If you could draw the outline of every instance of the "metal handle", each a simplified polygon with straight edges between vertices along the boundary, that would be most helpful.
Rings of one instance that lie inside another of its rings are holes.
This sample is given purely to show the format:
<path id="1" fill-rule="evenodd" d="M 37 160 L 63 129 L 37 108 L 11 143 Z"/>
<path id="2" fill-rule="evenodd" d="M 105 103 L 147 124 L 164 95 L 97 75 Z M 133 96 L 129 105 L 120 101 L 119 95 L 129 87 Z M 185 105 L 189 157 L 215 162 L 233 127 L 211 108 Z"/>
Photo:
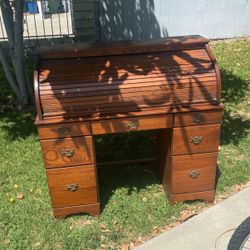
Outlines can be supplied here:
<path id="1" fill-rule="evenodd" d="M 191 137 L 191 142 L 196 145 L 199 145 L 201 142 L 203 138 L 203 136 L 194 136 L 196 137 Z"/>
<path id="2" fill-rule="evenodd" d="M 124 124 L 126 128 L 126 129 L 131 130 L 136 130 L 139 126 L 139 121 L 126 121 Z"/>
<path id="3" fill-rule="evenodd" d="M 71 184 L 66 185 L 67 190 L 71 192 L 75 192 L 79 187 L 79 184 L 75 183 L 71 183 Z"/>
<path id="4" fill-rule="evenodd" d="M 197 113 L 193 115 L 192 118 L 193 123 L 199 124 L 204 122 L 205 121 L 205 117 L 204 113 Z"/>
<path id="5" fill-rule="evenodd" d="M 199 170 L 193 170 L 187 174 L 189 175 L 189 176 L 194 179 L 198 177 L 200 174 Z"/>
<path id="6" fill-rule="evenodd" d="M 70 134 L 72 131 L 73 130 L 69 127 L 61 127 L 57 129 L 58 133 L 62 135 Z"/>
<path id="7" fill-rule="evenodd" d="M 71 157 L 74 155 L 75 151 L 74 149 L 61 149 L 61 154 L 63 154 L 65 156 L 70 158 Z"/>

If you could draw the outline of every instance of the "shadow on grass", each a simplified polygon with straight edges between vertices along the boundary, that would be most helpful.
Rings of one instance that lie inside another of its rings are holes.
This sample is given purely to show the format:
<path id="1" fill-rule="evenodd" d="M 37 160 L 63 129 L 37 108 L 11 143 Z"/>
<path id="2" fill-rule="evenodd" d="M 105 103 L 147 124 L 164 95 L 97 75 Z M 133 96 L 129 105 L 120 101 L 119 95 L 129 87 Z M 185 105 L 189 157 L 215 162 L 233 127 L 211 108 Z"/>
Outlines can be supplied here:
<path id="1" fill-rule="evenodd" d="M 133 165 L 123 165 L 99 167 L 98 170 L 98 176 L 100 193 L 101 203 L 101 210 L 103 210 L 115 192 L 120 188 L 125 188 L 128 196 L 135 192 L 140 192 L 141 190 L 156 184 L 161 185 L 160 181 L 156 174 L 155 165 L 154 161 L 149 163 L 144 163 Z"/>
<path id="2" fill-rule="evenodd" d="M 221 136 L 221 144 L 223 145 L 232 143 L 237 145 L 241 139 L 247 136 L 247 131 L 250 127 L 250 120 L 243 120 L 241 117 L 232 115 L 232 111 L 236 109 L 237 111 L 237 104 L 241 103 L 244 99 L 247 93 L 248 89 L 248 82 L 236 76 L 230 72 L 224 69 L 221 69 L 222 85 L 222 95 L 223 101 L 226 107 L 225 108 Z"/>
<path id="3" fill-rule="evenodd" d="M 250 120 L 244 120 L 240 117 L 232 116 L 230 111 L 225 110 L 224 115 L 221 134 L 221 145 L 226 145 L 232 143 L 237 146 L 239 142 L 242 138 L 246 137 L 250 128 Z"/>
<path id="4" fill-rule="evenodd" d="M 102 165 L 98 163 L 139 159 L 146 158 L 155 157 L 155 131 L 143 131 L 143 132 L 116 134 L 97 136 L 95 139 L 97 163 L 98 167 L 98 176 L 101 201 L 101 209 L 103 210 L 105 206 L 109 203 L 109 200 L 117 189 L 124 188 L 127 190 L 127 194 L 130 195 L 134 192 L 138 192 L 142 189 L 154 184 L 161 184 L 156 174 L 155 165 L 154 161 L 145 163 L 108 165 Z"/>
<path id="5" fill-rule="evenodd" d="M 0 115 L 1 124 L 0 125 L 3 130 L 5 130 L 6 134 L 6 139 L 10 142 L 20 138 L 24 139 L 28 137 L 33 134 L 37 134 L 37 130 L 35 125 L 34 124 L 35 116 L 34 112 L 30 111 L 22 112 L 14 111 L 16 112 L 10 112 L 3 114 Z"/>

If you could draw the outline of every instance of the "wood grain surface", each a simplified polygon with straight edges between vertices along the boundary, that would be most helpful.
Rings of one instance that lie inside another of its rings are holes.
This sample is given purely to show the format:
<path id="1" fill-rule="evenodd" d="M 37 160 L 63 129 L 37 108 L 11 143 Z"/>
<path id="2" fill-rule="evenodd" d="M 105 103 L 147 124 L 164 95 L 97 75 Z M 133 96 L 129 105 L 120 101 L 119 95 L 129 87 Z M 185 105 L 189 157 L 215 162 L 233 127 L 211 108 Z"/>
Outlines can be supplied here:
<path id="1" fill-rule="evenodd" d="M 72 57 L 46 60 L 43 57 L 40 62 L 39 75 L 39 87 L 38 89 L 41 108 L 45 120 L 51 117 L 64 117 L 65 119 L 79 116 L 84 117 L 90 117 L 102 115 L 110 115 L 118 113 L 136 112 L 159 107 L 174 107 L 179 109 L 183 106 L 201 104 L 218 104 L 218 93 L 217 78 L 213 62 L 207 52 L 205 46 L 203 47 L 173 51 L 147 51 L 147 53 L 112 55 L 107 55 L 100 57 Z"/>
<path id="2" fill-rule="evenodd" d="M 200 153 L 217 152 L 219 144 L 220 132 L 220 127 L 219 123 L 214 125 L 189 126 L 188 127 L 174 128 L 173 131 L 173 142 L 172 154 L 174 155 L 191 154 L 196 153 Z M 200 141 L 201 142 L 199 144 L 195 144 L 193 141 L 197 136 Z"/>
<path id="3" fill-rule="evenodd" d="M 174 205 L 175 204 L 179 202 L 186 201 L 198 200 L 202 200 L 208 203 L 210 203 L 214 201 L 215 193 L 214 189 L 209 191 L 197 192 L 191 193 L 187 193 L 175 194 L 169 193 L 169 198 L 170 204 Z"/>
<path id="4" fill-rule="evenodd" d="M 211 110 L 209 111 L 202 111 L 194 112 L 182 113 L 178 113 L 174 115 L 174 127 L 190 126 L 194 125 L 209 124 L 220 124 L 222 121 L 222 117 L 223 111 L 221 110 Z"/>
<path id="5" fill-rule="evenodd" d="M 93 135 L 148 130 L 156 130 L 157 158 L 157 170 L 165 192 L 171 203 L 187 200 L 202 199 L 209 202 L 213 201 L 214 195 L 217 154 L 220 136 L 220 127 L 223 107 L 220 102 L 221 86 L 220 73 L 215 59 L 208 45 L 208 40 L 199 36 L 186 36 L 155 40 L 106 43 L 63 45 L 38 51 L 34 74 L 35 94 L 38 116 L 36 120 L 45 164 L 54 215 L 57 218 L 64 218 L 70 214 L 85 213 L 97 216 L 100 212 L 98 182 L 93 141 Z"/>
<path id="6" fill-rule="evenodd" d="M 214 189 L 217 164 L 217 153 L 208 153 L 204 154 L 196 154 L 176 156 L 172 156 L 172 177 L 171 175 L 172 183 L 172 193 L 189 193 L 196 192 L 213 190 Z M 191 177 L 192 173 L 197 173 L 197 177 Z"/>
<path id="7" fill-rule="evenodd" d="M 51 202 L 53 207 L 57 208 L 58 207 L 81 205 L 89 204 L 98 202 L 98 193 L 97 191 L 95 166 L 86 165 L 88 166 L 81 166 L 65 168 L 55 169 L 51 169 L 46 171 L 48 180 L 49 189 L 51 197 Z M 67 187 L 71 184 L 75 184 L 79 186 L 76 191 L 69 191 Z"/>
<path id="8" fill-rule="evenodd" d="M 100 204 L 98 203 L 92 203 L 94 204 L 81 205 L 69 207 L 55 208 L 53 208 L 53 213 L 55 218 L 61 219 L 65 218 L 70 215 L 82 214 L 82 213 L 94 216 L 98 216 L 100 213 Z"/>
<path id="9" fill-rule="evenodd" d="M 92 122 L 92 131 L 94 135 L 103 134 L 113 133 L 140 131 L 145 130 L 160 129 L 172 127 L 173 121 L 173 116 L 170 114 L 167 115 L 157 116 L 138 117 L 123 119 L 122 118 L 118 119 L 113 119 L 97 121 Z M 129 124 L 135 124 L 135 126 L 130 128 Z"/>
<path id="10" fill-rule="evenodd" d="M 164 38 L 144 40 L 145 41 L 130 41 L 108 42 L 100 42 L 80 44 L 77 43 L 73 44 L 68 44 L 58 45 L 54 47 L 41 48 L 36 51 L 36 54 L 39 54 L 42 58 L 46 59 L 50 59 L 70 57 L 91 57 L 113 55 L 121 55 L 137 53 L 142 53 L 156 51 L 163 51 L 180 50 L 192 48 L 198 48 L 204 46 L 209 40 L 203 37 L 196 35 L 191 36 L 184 36 Z"/>
<path id="11" fill-rule="evenodd" d="M 43 140 L 40 141 L 45 164 L 46 168 L 50 168 L 79 165 L 93 163 L 95 162 L 93 152 L 93 142 L 92 136 L 85 136 L 83 137 L 79 137 L 59 139 Z"/>
<path id="12" fill-rule="evenodd" d="M 57 124 L 42 126 L 38 126 L 38 132 L 40 139 L 51 139 L 69 137 L 81 136 L 85 135 L 89 135 L 91 134 L 90 123 L 88 122 L 77 122 L 75 123 L 69 123 Z"/>

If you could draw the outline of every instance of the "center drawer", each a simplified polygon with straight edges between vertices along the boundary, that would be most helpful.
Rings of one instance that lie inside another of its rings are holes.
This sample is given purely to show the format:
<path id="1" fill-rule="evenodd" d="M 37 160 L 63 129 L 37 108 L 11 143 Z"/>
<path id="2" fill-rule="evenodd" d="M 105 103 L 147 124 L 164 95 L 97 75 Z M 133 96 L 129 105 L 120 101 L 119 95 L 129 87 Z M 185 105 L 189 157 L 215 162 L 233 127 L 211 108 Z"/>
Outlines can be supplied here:
<path id="1" fill-rule="evenodd" d="M 92 136 L 86 136 L 82 137 L 78 137 L 61 139 L 51 140 L 41 140 L 41 145 L 45 164 L 46 168 L 70 166 L 95 163 L 94 162 L 93 147 Z"/>
<path id="2" fill-rule="evenodd" d="M 98 134 L 117 133 L 129 131 L 138 131 L 156 129 L 162 129 L 172 127 L 173 121 L 173 116 L 172 114 L 168 114 L 166 115 L 153 116 L 135 117 L 111 119 L 109 119 L 100 121 L 96 121 L 92 122 L 92 130 L 93 134 Z"/>
<path id="3" fill-rule="evenodd" d="M 87 165 L 85 166 L 81 166 L 65 168 L 55 169 L 50 169 L 46 171 L 47 175 L 52 205 L 54 207 L 59 207 L 81 205 L 93 203 L 98 203 L 97 182 L 96 173 L 94 165 Z"/>

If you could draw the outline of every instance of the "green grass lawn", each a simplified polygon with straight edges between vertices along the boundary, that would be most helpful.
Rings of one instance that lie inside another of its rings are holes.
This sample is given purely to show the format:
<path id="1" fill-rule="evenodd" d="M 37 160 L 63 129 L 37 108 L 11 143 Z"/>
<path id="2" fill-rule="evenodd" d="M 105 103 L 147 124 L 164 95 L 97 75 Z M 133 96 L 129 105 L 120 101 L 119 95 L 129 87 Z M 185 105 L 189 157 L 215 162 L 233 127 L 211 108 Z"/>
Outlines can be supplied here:
<path id="1" fill-rule="evenodd" d="M 103 166 L 98 169 L 101 195 L 102 213 L 99 218 L 95 218 L 83 215 L 70 217 L 64 220 L 53 219 L 37 133 L 34 123 L 34 112 L 14 112 L 0 114 L 0 249 L 119 249 L 120 244 L 126 244 L 138 237 L 149 235 L 155 230 L 177 220 L 181 212 L 189 206 L 199 206 L 201 202 L 193 202 L 181 203 L 174 206 L 169 205 L 154 171 L 154 164 L 150 163 L 142 165 L 122 166 Z M 250 180 L 250 72 L 250 40 L 243 39 L 211 43 L 215 55 L 218 60 L 222 75 L 223 87 L 222 95 L 225 106 L 225 112 L 221 138 L 221 148 L 219 154 L 219 170 L 217 188 L 217 195 L 228 191 L 233 185 L 246 182 Z M 115 159 L 122 159 L 153 156 L 154 148 L 153 132 L 142 133 L 104 136 L 96 138 L 97 156 L 98 161 L 104 161 L 110 158 Z M 1 70 L 0 77 L 0 96 L 2 105 L 12 96 L 4 83 L 6 81 Z"/>

